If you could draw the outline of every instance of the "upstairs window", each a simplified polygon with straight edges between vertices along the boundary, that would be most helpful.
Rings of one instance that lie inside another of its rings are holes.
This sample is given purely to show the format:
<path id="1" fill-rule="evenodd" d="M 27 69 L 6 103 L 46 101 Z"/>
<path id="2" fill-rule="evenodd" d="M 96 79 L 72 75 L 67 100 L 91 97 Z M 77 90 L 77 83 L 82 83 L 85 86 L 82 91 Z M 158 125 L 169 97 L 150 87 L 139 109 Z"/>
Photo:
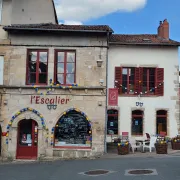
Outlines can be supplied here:
<path id="1" fill-rule="evenodd" d="M 75 51 L 66 51 L 56 50 L 55 53 L 55 71 L 54 78 L 56 83 L 58 84 L 69 85 L 75 83 L 75 73 L 76 67 L 75 69 L 76 63 L 76 55 Z"/>
<path id="2" fill-rule="evenodd" d="M 119 94 L 122 95 L 136 95 L 140 94 L 147 95 L 154 95 L 163 96 L 164 92 L 164 69 L 162 68 L 150 68 L 142 67 L 138 68 L 130 67 L 115 67 L 115 87 L 119 89 Z"/>
<path id="3" fill-rule="evenodd" d="M 27 75 L 26 79 L 27 83 L 26 84 L 28 85 L 32 84 L 41 85 L 45 85 L 47 84 L 48 68 L 48 51 L 46 50 L 28 50 L 27 63 Z"/>
<path id="4" fill-rule="evenodd" d="M 131 68 L 127 67 L 129 68 L 122 68 L 122 86 L 125 88 L 122 88 L 122 93 L 127 94 L 125 93 L 130 94 L 134 94 L 134 92 L 135 88 L 134 90 L 135 82 L 135 68 Z"/>

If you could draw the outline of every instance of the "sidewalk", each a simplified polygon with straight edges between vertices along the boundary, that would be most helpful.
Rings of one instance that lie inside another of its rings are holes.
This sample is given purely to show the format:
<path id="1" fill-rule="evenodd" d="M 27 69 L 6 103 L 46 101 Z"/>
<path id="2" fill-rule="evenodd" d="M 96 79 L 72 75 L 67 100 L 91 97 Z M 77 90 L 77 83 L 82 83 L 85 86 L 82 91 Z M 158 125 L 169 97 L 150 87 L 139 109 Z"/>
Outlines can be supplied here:
<path id="1" fill-rule="evenodd" d="M 166 154 L 157 154 L 155 150 L 155 149 L 150 153 L 147 149 L 146 152 L 135 151 L 134 153 L 130 152 L 129 154 L 125 155 L 117 155 L 119 154 L 112 152 L 114 153 L 109 152 L 111 153 L 104 154 L 104 155 L 100 157 L 101 159 L 110 158 L 126 158 L 141 157 L 145 157 L 143 158 L 150 157 L 154 158 L 157 157 L 173 157 L 173 156 L 177 157 L 179 156 L 180 158 L 180 150 L 172 150 L 172 148 L 170 147 L 168 147 L 168 153 Z"/>

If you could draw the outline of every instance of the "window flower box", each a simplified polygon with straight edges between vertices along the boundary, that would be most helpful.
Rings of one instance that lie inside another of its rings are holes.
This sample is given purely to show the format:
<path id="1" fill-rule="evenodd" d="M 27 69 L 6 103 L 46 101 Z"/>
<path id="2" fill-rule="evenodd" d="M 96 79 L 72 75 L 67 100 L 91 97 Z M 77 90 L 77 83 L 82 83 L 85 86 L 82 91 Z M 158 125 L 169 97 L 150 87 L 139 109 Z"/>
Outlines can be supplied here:
<path id="1" fill-rule="evenodd" d="M 155 143 L 156 153 L 159 154 L 167 154 L 167 151 L 168 145 L 166 141 L 159 141 Z"/>
<path id="2" fill-rule="evenodd" d="M 173 150 L 180 150 L 180 138 L 178 137 L 176 137 L 171 140 L 171 145 Z"/>
<path id="3" fill-rule="evenodd" d="M 117 146 L 118 150 L 118 155 L 124 155 L 129 154 L 129 143 L 127 142 L 123 143 L 118 143 L 118 148 Z"/>

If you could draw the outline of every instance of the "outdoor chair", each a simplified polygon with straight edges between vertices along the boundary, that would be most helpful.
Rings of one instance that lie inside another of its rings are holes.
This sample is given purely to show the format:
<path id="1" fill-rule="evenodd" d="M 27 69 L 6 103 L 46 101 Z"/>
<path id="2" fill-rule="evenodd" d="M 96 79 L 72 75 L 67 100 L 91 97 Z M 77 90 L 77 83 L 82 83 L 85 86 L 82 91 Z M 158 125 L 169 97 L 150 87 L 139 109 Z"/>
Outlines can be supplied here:
<path id="1" fill-rule="evenodd" d="M 140 142 L 136 142 L 135 138 L 129 138 L 130 147 L 132 148 L 132 152 L 134 153 L 134 149 L 141 148 L 142 148 L 142 144 Z"/>
<path id="2" fill-rule="evenodd" d="M 122 132 L 122 139 L 121 137 L 122 142 L 127 141 L 128 141 L 129 137 L 129 133 L 127 132 Z"/>
<path id="3" fill-rule="evenodd" d="M 146 133 L 146 136 L 147 140 L 150 140 L 150 136 L 149 133 Z"/>
<path id="4" fill-rule="evenodd" d="M 157 139 L 157 137 L 151 137 L 150 139 L 150 143 L 147 144 L 147 142 L 143 142 L 143 151 L 144 153 L 144 149 L 147 148 L 149 149 L 149 152 L 152 152 L 152 148 L 155 148 L 155 144 Z"/>

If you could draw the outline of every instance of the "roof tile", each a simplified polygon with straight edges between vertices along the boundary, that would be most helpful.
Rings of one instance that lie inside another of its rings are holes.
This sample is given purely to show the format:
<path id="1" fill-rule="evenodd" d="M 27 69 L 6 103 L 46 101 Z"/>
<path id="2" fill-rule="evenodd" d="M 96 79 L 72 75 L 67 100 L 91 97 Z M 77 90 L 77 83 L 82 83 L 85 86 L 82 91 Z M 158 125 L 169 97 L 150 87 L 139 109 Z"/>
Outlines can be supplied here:
<path id="1" fill-rule="evenodd" d="M 142 44 L 146 45 L 144 44 L 150 45 L 152 44 L 157 45 L 155 44 L 160 45 L 160 44 L 163 45 L 175 45 L 179 46 L 180 44 L 180 42 L 175 41 L 170 39 L 166 40 L 168 39 L 163 39 L 157 36 L 159 35 L 155 34 L 138 34 L 134 35 L 118 34 L 112 34 L 110 37 L 110 43 L 125 44 Z"/>
<path id="2" fill-rule="evenodd" d="M 38 31 L 39 29 L 46 30 L 65 30 L 86 31 L 90 30 L 91 31 L 106 31 L 113 32 L 113 30 L 107 25 L 70 25 L 58 24 L 60 25 L 54 24 L 50 24 L 52 23 L 46 24 L 46 23 L 44 24 L 31 24 L 23 25 L 25 24 L 20 25 L 16 25 L 6 26 L 3 28 L 6 30 L 11 30 L 15 29 L 22 30 L 26 29 L 29 30 L 33 29 L 33 30 L 37 29 Z"/>

